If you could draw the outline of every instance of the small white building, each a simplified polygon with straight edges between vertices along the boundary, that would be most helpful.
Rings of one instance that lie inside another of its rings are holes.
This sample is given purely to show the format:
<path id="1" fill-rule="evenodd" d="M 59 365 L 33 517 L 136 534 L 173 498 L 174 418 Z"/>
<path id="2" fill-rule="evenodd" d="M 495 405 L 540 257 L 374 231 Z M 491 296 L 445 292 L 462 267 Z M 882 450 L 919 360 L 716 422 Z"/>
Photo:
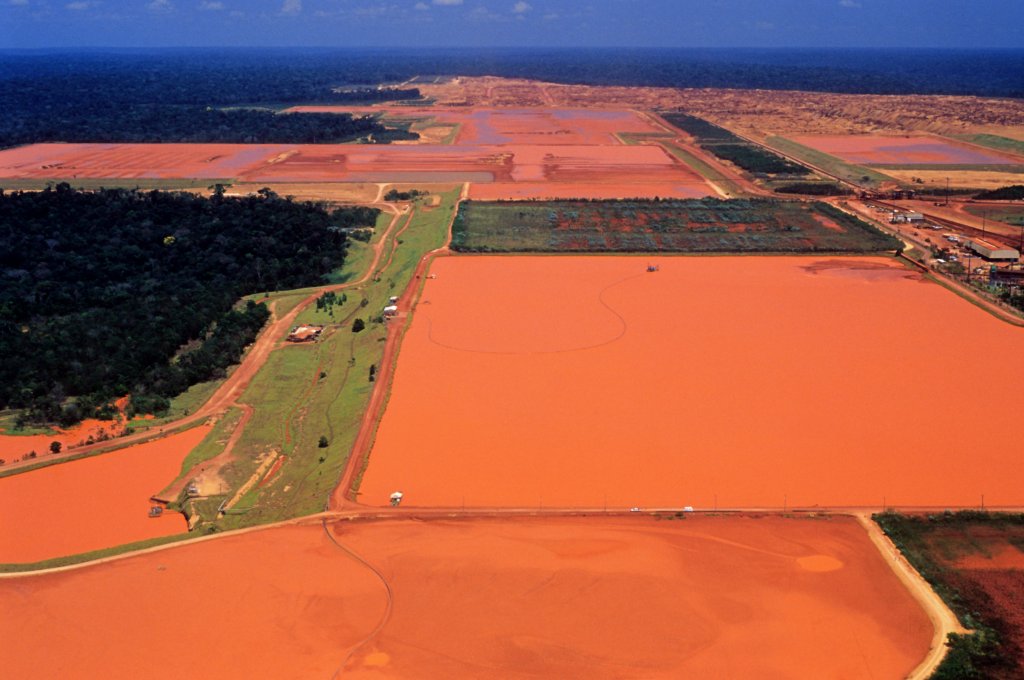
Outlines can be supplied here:
<path id="1" fill-rule="evenodd" d="M 395 305 L 390 305 L 383 308 L 383 314 L 385 317 L 397 315 L 398 311 L 398 307 Z"/>
<path id="2" fill-rule="evenodd" d="M 995 244 L 978 238 L 968 240 L 968 245 L 975 253 L 988 260 L 1017 261 L 1020 257 L 1020 252 L 1016 249 Z"/>

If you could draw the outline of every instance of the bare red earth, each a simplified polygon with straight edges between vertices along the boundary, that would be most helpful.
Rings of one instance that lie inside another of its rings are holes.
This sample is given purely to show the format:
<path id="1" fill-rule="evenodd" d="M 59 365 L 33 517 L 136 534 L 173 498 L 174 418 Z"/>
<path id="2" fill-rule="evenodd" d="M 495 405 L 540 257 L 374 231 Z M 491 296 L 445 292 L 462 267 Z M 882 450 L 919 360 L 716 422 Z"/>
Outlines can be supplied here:
<path id="1" fill-rule="evenodd" d="M 983 492 L 990 506 L 1020 505 L 1024 500 L 1018 441 L 1017 387 L 1024 378 L 1024 359 L 1017 358 L 1024 334 L 889 259 L 788 257 L 452 257 L 435 260 L 402 350 L 391 395 L 361 488 L 360 502 L 382 506 L 394 490 L 405 492 L 404 504 L 426 506 L 727 507 L 844 506 L 975 506 Z M 986 380 L 983 399 L 964 390 L 964 376 L 986 376 L 999 356 L 999 379 Z M 955 362 L 947 367 L 935 362 L 936 353 Z M 647 264 L 658 263 L 661 271 L 646 274 Z"/>
<path id="2" fill-rule="evenodd" d="M 247 533 L 133 557 L 69 572 L 0 580 L 0 637 L 18 641 L 4 657 L 5 672 L 12 677 L 130 678 L 151 667 L 170 677 L 317 677 L 406 678 L 502 677 L 507 678 L 677 678 L 682 677 L 903 678 L 925 655 L 931 634 L 930 623 L 854 521 L 735 517 L 661 521 L 641 516 L 625 518 L 557 518 L 418 521 L 342 522 L 331 526 L 332 537 L 367 563 L 335 545 L 319 526 L 297 526 Z"/>
<path id="3" fill-rule="evenodd" d="M 202 425 L 182 433 L 106 454 L 52 466 L 0 479 L 0 563 L 31 562 L 68 555 L 186 531 L 187 526 L 182 514 L 170 513 L 155 519 L 148 517 L 149 497 L 176 477 L 187 454 L 210 430 Z"/>

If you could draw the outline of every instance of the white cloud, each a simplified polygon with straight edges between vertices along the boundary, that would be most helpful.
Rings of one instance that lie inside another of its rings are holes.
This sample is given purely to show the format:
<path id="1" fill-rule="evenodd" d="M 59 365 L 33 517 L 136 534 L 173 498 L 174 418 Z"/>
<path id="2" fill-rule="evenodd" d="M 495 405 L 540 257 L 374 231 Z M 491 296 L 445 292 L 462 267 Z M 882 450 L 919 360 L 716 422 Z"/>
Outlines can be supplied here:
<path id="1" fill-rule="evenodd" d="M 429 5 L 428 5 L 424 2 L 420 1 L 422 2 L 418 2 L 414 5 L 414 9 L 420 11 L 424 11 L 429 10 Z"/>
<path id="2" fill-rule="evenodd" d="M 520 0 L 514 4 L 512 9 L 513 13 L 518 14 L 524 14 L 532 9 L 531 5 L 523 0 Z"/>
<path id="3" fill-rule="evenodd" d="M 862 7 L 861 3 L 857 0 L 839 0 L 839 5 L 843 7 L 850 8 L 858 8 Z"/>
<path id="4" fill-rule="evenodd" d="M 287 15 L 295 15 L 301 13 L 302 9 L 302 0 L 284 0 L 280 12 Z"/>
<path id="5" fill-rule="evenodd" d="M 29 4 L 27 0 L 9 0 L 9 5 L 16 6 L 25 6 Z"/>
<path id="6" fill-rule="evenodd" d="M 168 12 L 173 11 L 174 7 L 170 0 L 153 0 L 146 5 L 148 9 L 153 12 Z"/>
<path id="7" fill-rule="evenodd" d="M 455 6 L 463 4 L 463 0 L 433 0 L 433 4 L 443 6 Z"/>
<path id="8" fill-rule="evenodd" d="M 74 2 L 67 3 L 65 6 L 68 10 L 77 11 L 81 11 L 89 9 L 93 4 L 92 2 L 84 1 L 79 0 Z"/>
<path id="9" fill-rule="evenodd" d="M 221 11 L 225 9 L 224 3 L 216 0 L 205 0 L 200 3 L 200 9 L 204 11 Z"/>

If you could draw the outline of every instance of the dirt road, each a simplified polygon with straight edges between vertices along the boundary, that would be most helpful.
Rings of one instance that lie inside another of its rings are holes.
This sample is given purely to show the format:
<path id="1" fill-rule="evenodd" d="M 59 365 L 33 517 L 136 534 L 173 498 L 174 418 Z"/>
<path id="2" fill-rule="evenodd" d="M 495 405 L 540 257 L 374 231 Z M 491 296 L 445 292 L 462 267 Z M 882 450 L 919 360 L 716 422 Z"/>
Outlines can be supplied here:
<path id="1" fill-rule="evenodd" d="M 908 680 L 924 680 L 931 676 L 945 657 L 947 651 L 946 640 L 950 633 L 964 634 L 967 630 L 961 626 L 956 616 L 929 585 L 901 554 L 899 550 L 887 537 L 877 523 L 871 520 L 869 514 L 859 513 L 856 516 L 883 557 L 903 584 L 926 612 L 934 627 L 934 633 L 928 655 L 908 677 Z"/>
<path id="2" fill-rule="evenodd" d="M 366 462 L 376 429 L 383 414 L 394 373 L 395 359 L 403 337 L 411 321 L 409 314 L 414 307 L 429 263 L 437 256 L 448 252 L 451 236 L 451 229 L 460 204 L 469 195 L 469 184 L 465 183 L 448 225 L 444 245 L 425 254 L 418 263 L 410 284 L 401 295 L 397 303 L 400 312 L 389 327 L 377 379 L 346 465 L 338 484 L 328 502 L 328 510 L 338 510 L 358 504 L 352 496 L 352 486 L 360 470 Z"/>

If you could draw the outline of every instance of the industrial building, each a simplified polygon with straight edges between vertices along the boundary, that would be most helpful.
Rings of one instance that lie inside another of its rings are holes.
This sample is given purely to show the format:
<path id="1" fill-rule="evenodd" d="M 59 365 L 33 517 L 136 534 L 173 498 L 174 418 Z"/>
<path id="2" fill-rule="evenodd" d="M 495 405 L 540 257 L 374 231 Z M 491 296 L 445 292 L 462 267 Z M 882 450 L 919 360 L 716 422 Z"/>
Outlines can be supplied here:
<path id="1" fill-rule="evenodd" d="M 1018 250 L 989 242 L 978 238 L 971 238 L 967 243 L 969 248 L 974 252 L 987 260 L 1012 261 L 1017 261 L 1021 255 Z"/>

